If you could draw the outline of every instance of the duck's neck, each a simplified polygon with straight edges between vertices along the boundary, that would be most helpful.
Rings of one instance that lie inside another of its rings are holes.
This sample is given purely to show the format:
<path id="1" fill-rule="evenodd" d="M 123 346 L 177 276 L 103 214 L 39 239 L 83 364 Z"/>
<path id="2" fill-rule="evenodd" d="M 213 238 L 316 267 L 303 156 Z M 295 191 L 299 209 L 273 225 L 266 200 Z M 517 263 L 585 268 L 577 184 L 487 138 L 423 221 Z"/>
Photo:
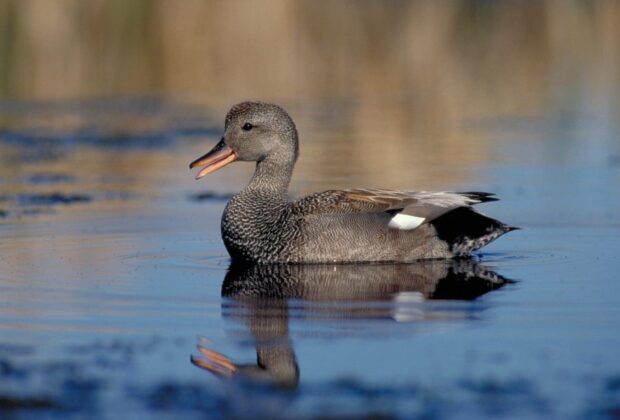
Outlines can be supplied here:
<path id="1" fill-rule="evenodd" d="M 265 159 L 257 163 L 253 177 L 243 192 L 280 201 L 287 201 L 287 197 L 288 189 L 292 174 L 295 161 L 278 156 L 273 156 Z"/>
<path id="2" fill-rule="evenodd" d="M 284 217 L 289 203 L 287 193 L 295 160 L 275 159 L 268 159 L 258 162 L 253 176 L 250 182 L 241 192 L 234 196 L 227 205 L 222 218 L 222 235 L 228 251 L 234 258 L 266 261 L 271 257 L 270 253 L 274 252 L 272 245 L 277 243 L 281 228 L 286 232 L 286 223 L 292 223 L 290 218 Z"/>

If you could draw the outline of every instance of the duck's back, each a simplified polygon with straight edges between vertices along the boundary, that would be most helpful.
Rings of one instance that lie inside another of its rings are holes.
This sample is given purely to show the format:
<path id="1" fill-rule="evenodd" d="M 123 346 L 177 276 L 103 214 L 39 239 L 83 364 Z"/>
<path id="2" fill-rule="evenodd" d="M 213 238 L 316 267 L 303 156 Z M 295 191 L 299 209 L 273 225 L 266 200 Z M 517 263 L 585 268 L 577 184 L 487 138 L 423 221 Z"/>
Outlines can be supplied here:
<path id="1" fill-rule="evenodd" d="M 246 192 L 235 196 L 227 206 L 222 219 L 222 235 L 227 248 L 233 259 L 265 263 L 387 262 L 408 262 L 424 259 L 449 258 L 466 256 L 514 228 L 478 213 L 469 205 L 493 200 L 488 193 L 410 193 L 379 190 L 333 190 L 311 195 L 293 202 L 258 192 Z"/>
<path id="2" fill-rule="evenodd" d="M 353 190 L 332 190 L 302 198 L 293 204 L 294 213 L 300 215 L 302 220 L 300 241 L 296 246 L 299 252 L 295 255 L 299 262 L 407 262 L 424 259 L 464 257 L 514 228 L 476 212 L 471 206 L 479 203 L 497 200 L 491 194 L 476 192 L 457 193 L 443 192 L 410 192 L 382 190 L 357 189 Z"/>

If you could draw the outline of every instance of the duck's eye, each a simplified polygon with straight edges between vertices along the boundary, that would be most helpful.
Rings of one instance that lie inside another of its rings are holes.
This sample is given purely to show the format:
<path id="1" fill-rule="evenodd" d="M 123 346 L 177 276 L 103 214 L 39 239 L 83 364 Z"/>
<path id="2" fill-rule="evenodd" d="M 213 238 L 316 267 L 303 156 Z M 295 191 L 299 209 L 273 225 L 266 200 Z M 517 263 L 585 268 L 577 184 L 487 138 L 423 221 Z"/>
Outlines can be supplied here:
<path id="1" fill-rule="evenodd" d="M 242 128 L 246 131 L 250 131 L 254 126 L 250 123 L 245 123 Z"/>

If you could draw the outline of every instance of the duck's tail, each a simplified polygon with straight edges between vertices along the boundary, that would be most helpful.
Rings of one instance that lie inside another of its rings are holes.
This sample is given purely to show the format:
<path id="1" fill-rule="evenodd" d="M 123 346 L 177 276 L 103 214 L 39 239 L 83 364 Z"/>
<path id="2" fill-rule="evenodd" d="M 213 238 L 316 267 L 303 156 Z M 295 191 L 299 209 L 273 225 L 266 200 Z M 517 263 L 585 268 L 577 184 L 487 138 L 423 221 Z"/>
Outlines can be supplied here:
<path id="1" fill-rule="evenodd" d="M 467 207 L 460 207 L 449 212 L 432 221 L 431 224 L 435 227 L 438 237 L 449 244 L 450 250 L 454 257 L 463 257 L 468 255 L 491 242 L 506 233 L 520 228 L 507 225 L 499 221 L 476 212 L 473 208 Z"/>

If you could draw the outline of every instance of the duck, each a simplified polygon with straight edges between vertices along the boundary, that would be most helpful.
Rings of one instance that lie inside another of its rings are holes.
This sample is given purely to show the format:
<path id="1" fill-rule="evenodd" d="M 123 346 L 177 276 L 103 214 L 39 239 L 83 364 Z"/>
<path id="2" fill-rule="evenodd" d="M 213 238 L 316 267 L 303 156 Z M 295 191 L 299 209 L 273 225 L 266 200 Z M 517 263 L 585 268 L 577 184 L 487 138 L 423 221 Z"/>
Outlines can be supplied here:
<path id="1" fill-rule="evenodd" d="M 200 168 L 195 178 L 200 179 L 234 162 L 255 162 L 255 171 L 247 186 L 229 200 L 224 210 L 221 221 L 221 233 L 224 244 L 233 261 L 263 264 L 377 263 L 404 263 L 430 259 L 468 258 L 473 252 L 516 228 L 484 215 L 474 209 L 474 205 L 497 200 L 494 194 L 483 192 L 456 192 L 402 191 L 370 188 L 334 189 L 315 193 L 293 200 L 289 198 L 289 185 L 299 153 L 299 135 L 293 119 L 280 105 L 257 101 L 248 101 L 234 105 L 226 114 L 223 136 L 211 150 L 191 163 L 189 169 Z"/>

